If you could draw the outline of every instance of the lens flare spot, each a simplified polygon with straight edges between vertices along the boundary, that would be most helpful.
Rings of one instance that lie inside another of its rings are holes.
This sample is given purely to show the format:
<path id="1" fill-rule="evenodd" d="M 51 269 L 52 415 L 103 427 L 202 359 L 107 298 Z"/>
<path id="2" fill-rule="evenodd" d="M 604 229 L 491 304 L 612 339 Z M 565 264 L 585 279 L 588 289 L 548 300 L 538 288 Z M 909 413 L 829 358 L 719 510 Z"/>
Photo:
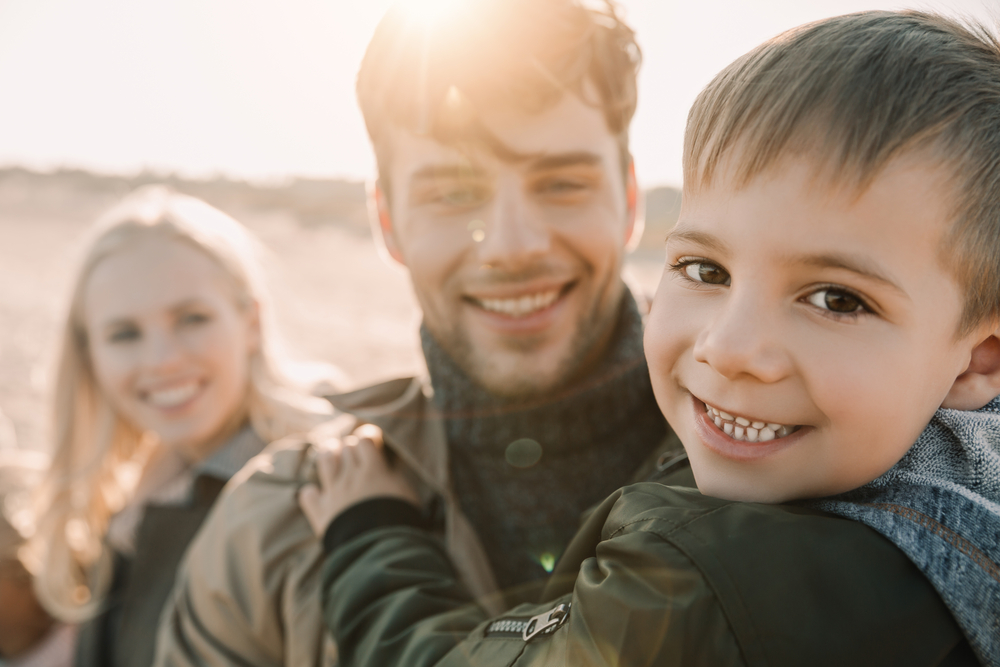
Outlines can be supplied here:
<path id="1" fill-rule="evenodd" d="M 541 445 L 535 440 L 528 438 L 523 438 L 514 441 L 507 446 L 505 453 L 505 458 L 510 465 L 516 468 L 528 468 L 538 463 L 542 456 L 543 451 Z"/>
<path id="2" fill-rule="evenodd" d="M 553 570 L 556 562 L 556 558 L 554 554 L 548 552 L 544 552 L 539 557 L 539 563 L 547 573 L 551 573 Z"/>

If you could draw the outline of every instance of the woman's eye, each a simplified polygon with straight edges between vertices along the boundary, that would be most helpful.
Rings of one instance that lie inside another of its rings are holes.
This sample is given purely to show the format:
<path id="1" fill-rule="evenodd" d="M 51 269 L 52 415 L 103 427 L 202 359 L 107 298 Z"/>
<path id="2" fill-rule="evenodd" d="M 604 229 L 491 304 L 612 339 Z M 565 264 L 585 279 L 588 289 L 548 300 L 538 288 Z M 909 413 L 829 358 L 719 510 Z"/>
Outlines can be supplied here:
<path id="1" fill-rule="evenodd" d="M 723 269 L 717 265 L 707 262 L 695 261 L 683 265 L 683 271 L 692 281 L 717 285 L 730 285 L 730 275 Z"/>
<path id="2" fill-rule="evenodd" d="M 113 330 L 108 333 L 107 338 L 108 341 L 114 343 L 131 342 L 139 339 L 141 335 L 140 331 L 136 328 L 122 328 Z"/>
<path id="3" fill-rule="evenodd" d="M 868 312 L 868 308 L 860 298 L 847 291 L 830 288 L 825 288 L 809 294 L 806 300 L 811 304 L 821 309 L 840 314 L 853 314 L 863 312 Z"/>
<path id="4" fill-rule="evenodd" d="M 205 323 L 210 319 L 208 315 L 201 313 L 188 313 L 181 316 L 179 319 L 180 324 L 185 325 L 195 325 Z"/>

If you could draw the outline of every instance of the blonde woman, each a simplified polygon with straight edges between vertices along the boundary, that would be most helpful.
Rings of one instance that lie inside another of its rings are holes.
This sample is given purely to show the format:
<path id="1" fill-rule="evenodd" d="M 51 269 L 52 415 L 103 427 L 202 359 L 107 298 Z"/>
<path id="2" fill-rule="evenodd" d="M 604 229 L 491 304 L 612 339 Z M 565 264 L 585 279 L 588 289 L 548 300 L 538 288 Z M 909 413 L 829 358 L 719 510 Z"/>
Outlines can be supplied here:
<path id="1" fill-rule="evenodd" d="M 31 550 L 39 598 L 54 616 L 82 624 L 77 651 L 76 665 L 149 665 L 152 660 L 157 622 L 182 555 L 227 480 L 270 441 L 307 429 L 330 417 L 330 407 L 290 379 L 279 357 L 251 237 L 239 223 L 203 202 L 156 186 L 137 191 L 96 224 L 72 289 L 55 378 L 53 463 L 43 487 L 39 529 Z"/>

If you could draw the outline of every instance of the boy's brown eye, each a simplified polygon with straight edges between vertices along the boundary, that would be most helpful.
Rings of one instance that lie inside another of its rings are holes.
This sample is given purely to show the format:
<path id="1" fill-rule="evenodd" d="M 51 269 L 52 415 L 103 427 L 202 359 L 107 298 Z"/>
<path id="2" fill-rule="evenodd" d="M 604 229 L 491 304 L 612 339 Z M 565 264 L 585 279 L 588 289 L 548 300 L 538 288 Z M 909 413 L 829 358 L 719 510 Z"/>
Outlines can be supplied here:
<path id="1" fill-rule="evenodd" d="M 845 291 L 827 288 L 817 291 L 808 296 L 807 301 L 813 305 L 831 312 L 843 314 L 849 314 L 863 312 L 867 310 L 865 305 L 861 299 L 850 293 Z"/>
<path id="2" fill-rule="evenodd" d="M 854 312 L 859 309 L 860 305 L 859 301 L 851 295 L 844 292 L 826 291 L 825 302 L 827 308 L 832 311 L 845 313 L 850 312 Z"/>
<path id="3" fill-rule="evenodd" d="M 728 284 L 730 279 L 729 274 L 719 266 L 706 262 L 691 262 L 683 268 L 688 277 L 696 281 L 710 284 L 723 285 Z"/>

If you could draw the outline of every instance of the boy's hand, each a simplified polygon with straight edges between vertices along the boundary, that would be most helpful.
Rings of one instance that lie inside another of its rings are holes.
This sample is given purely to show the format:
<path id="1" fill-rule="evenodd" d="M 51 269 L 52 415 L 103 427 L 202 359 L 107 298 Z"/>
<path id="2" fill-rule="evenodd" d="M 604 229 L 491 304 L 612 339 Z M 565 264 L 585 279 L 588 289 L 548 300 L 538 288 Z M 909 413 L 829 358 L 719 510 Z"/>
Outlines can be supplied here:
<path id="1" fill-rule="evenodd" d="M 383 453 L 381 432 L 376 426 L 364 425 L 342 440 L 329 440 L 317 453 L 315 462 L 320 485 L 310 484 L 303 486 L 298 495 L 299 504 L 316 535 L 321 538 L 332 520 L 347 508 L 359 502 L 377 497 L 396 497 L 419 506 L 419 498 L 402 474 L 390 466 Z"/>

